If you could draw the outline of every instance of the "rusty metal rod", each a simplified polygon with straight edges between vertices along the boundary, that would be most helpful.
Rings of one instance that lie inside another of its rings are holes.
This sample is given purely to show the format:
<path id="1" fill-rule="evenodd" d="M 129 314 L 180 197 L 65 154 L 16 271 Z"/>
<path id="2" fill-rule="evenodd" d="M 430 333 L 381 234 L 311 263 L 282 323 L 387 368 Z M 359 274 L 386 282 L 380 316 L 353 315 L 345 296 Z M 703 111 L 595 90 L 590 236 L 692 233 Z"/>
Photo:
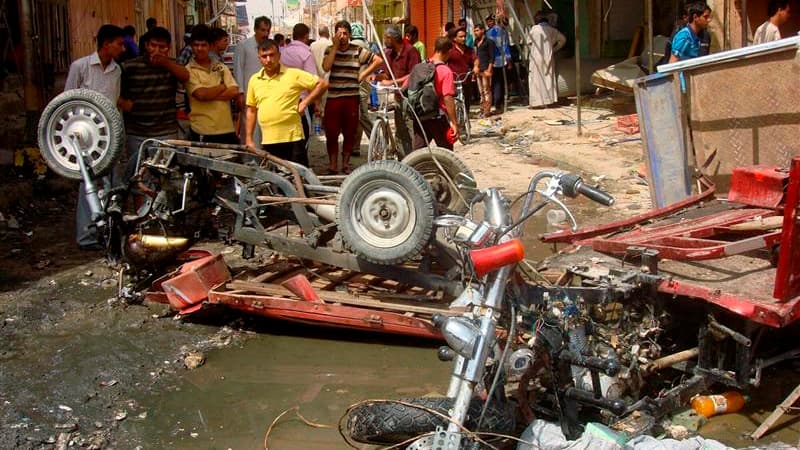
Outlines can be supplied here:
<path id="1" fill-rule="evenodd" d="M 284 203 L 298 203 L 322 205 L 335 205 L 336 201 L 332 199 L 319 198 L 313 197 L 312 198 L 306 197 L 294 197 L 272 196 L 256 196 L 257 200 L 261 202 L 269 202 L 273 204 Z"/>
<path id="2" fill-rule="evenodd" d="M 171 140 L 164 141 L 168 144 L 178 146 L 186 146 L 204 148 L 213 148 L 234 150 L 248 152 L 257 155 L 279 166 L 286 168 L 292 175 L 293 179 L 292 181 L 297 191 L 298 196 L 305 198 L 306 194 L 303 185 L 303 180 L 298 170 L 291 162 L 277 157 L 265 151 L 244 145 L 234 144 L 223 144 L 200 142 L 194 142 L 183 140 Z"/>
<path id="3" fill-rule="evenodd" d="M 674 365 L 681 362 L 687 361 L 696 357 L 699 355 L 699 347 L 695 347 L 690 349 L 675 353 L 655 360 L 643 367 L 644 372 L 649 373 L 655 372 Z"/>

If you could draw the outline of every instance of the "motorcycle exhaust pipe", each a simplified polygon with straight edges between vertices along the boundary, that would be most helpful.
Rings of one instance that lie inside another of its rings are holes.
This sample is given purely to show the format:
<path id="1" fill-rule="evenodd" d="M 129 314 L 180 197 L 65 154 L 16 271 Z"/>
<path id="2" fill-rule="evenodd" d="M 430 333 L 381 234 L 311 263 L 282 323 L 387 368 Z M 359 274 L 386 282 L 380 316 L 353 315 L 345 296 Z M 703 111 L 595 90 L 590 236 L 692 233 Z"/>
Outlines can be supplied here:
<path id="1" fill-rule="evenodd" d="M 147 235 L 136 234 L 128 236 L 124 245 L 124 255 L 127 260 L 135 265 L 148 265 L 157 264 L 172 257 L 177 254 L 187 250 L 191 244 L 190 240 L 184 237 L 171 237 L 156 235 Z"/>

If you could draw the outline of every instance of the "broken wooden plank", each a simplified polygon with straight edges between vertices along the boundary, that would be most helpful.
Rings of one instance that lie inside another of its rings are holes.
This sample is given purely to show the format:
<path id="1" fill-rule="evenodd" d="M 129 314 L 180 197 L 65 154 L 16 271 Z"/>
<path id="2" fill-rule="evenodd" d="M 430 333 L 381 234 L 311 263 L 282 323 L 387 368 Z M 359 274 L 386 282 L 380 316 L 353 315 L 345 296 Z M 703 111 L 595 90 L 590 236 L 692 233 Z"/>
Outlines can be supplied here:
<path id="1" fill-rule="evenodd" d="M 751 438 L 755 440 L 760 439 L 775 423 L 778 419 L 791 409 L 792 405 L 800 398 L 800 384 L 786 397 L 782 403 L 778 405 L 775 409 L 759 427 L 751 434 Z"/>

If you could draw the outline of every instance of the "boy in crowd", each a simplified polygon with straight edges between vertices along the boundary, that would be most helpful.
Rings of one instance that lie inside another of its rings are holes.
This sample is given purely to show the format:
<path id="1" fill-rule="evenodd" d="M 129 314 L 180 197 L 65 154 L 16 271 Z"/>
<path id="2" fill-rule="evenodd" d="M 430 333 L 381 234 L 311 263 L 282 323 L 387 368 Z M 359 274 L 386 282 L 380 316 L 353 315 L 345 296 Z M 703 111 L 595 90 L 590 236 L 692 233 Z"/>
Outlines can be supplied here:
<path id="1" fill-rule="evenodd" d="M 236 98 L 239 94 L 238 86 L 229 69 L 220 61 L 215 61 L 210 57 L 211 41 L 211 34 L 209 28 L 203 25 L 199 25 L 194 28 L 191 38 L 191 43 L 193 55 L 186 67 L 189 73 L 189 79 L 186 83 L 186 91 L 189 96 L 191 110 L 189 139 L 193 141 L 229 144 L 239 144 L 239 139 L 235 132 L 230 106 L 230 100 Z"/>

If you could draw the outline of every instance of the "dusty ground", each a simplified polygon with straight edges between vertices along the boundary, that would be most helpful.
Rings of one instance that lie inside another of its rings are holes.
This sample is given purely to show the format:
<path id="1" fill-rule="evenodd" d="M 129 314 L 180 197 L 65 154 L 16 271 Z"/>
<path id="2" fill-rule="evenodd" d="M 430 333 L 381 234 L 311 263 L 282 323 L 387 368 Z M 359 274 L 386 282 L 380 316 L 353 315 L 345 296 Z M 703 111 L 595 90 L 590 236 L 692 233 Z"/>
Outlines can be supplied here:
<path id="1" fill-rule="evenodd" d="M 221 312 L 191 321 L 175 321 L 162 305 L 129 304 L 116 299 L 116 276 L 97 253 L 77 252 L 73 243 L 74 185 L 51 178 L 38 183 L 4 181 L 0 186 L 8 200 L 0 206 L 5 221 L 0 223 L 0 448 L 248 448 L 260 447 L 265 427 L 282 410 L 297 402 L 310 407 L 316 420 L 333 422 L 349 403 L 369 395 L 422 395 L 444 385 L 448 368 L 437 362 L 429 344 L 409 347 L 407 340 L 327 332 L 276 324 Z M 615 143 L 632 137 L 615 131 L 616 119 L 605 109 L 586 110 L 584 136 L 577 137 L 575 126 L 556 122 L 576 118 L 573 106 L 544 110 L 512 109 L 498 121 L 473 121 L 474 143 L 455 149 L 473 171 L 480 186 L 503 186 L 511 197 L 525 191 L 530 177 L 542 167 L 581 172 L 586 180 L 611 192 L 618 200 L 612 208 L 597 208 L 585 200 L 575 200 L 581 224 L 597 223 L 650 208 L 647 187 L 634 175 L 642 160 L 639 141 Z M 275 434 L 282 448 L 343 448 L 334 430 L 311 430 L 296 423 Z M 763 408 L 737 420 L 714 419 L 711 426 L 723 436 L 744 431 L 766 413 Z M 188 372 L 184 357 L 195 350 L 209 358 L 206 366 Z M 322 146 L 316 142 L 311 165 L 320 170 L 326 158 Z M 790 418 L 784 426 L 788 441 L 797 440 L 797 424 Z M 783 396 L 782 389 L 769 397 Z"/>

